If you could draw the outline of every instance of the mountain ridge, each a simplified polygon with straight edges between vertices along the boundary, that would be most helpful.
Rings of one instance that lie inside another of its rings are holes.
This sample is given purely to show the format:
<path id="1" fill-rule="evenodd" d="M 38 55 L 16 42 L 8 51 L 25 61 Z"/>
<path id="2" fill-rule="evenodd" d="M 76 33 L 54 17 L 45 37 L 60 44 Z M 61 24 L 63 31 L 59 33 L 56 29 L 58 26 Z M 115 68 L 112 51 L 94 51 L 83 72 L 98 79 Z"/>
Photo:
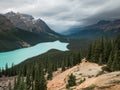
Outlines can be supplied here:
<path id="1" fill-rule="evenodd" d="M 9 12 L 3 15 L 5 16 L 12 22 L 14 26 L 20 29 L 21 29 L 32 32 L 39 33 L 43 32 L 46 33 L 53 33 L 58 35 L 55 31 L 51 30 L 47 24 L 41 19 L 40 18 L 38 19 L 33 19 L 35 18 L 31 15 L 19 13 Z"/>
<path id="2" fill-rule="evenodd" d="M 118 20 L 110 21 L 102 20 L 94 24 L 88 26 L 82 27 L 75 27 L 70 29 L 70 33 L 68 29 L 69 34 L 68 35 L 69 37 L 80 38 L 93 38 L 97 37 L 106 36 L 111 37 L 109 36 L 113 37 L 119 34 L 120 32 L 120 19 L 116 19 Z"/>
<path id="3" fill-rule="evenodd" d="M 25 30 L 21 28 L 16 27 L 10 20 L 3 15 L 0 15 L 0 50 L 1 52 L 6 51 L 8 51 L 16 49 L 30 46 L 43 42 L 54 41 L 59 39 L 60 35 L 51 30 L 48 29 L 51 29 L 44 23 L 41 25 L 45 24 L 43 27 L 43 29 L 44 27 L 46 31 L 44 32 L 39 32 L 41 33 L 36 32 L 32 32 L 28 30 Z M 31 15 L 30 17 L 29 15 L 29 19 L 32 19 Z M 39 21 L 38 22 L 39 24 Z"/>

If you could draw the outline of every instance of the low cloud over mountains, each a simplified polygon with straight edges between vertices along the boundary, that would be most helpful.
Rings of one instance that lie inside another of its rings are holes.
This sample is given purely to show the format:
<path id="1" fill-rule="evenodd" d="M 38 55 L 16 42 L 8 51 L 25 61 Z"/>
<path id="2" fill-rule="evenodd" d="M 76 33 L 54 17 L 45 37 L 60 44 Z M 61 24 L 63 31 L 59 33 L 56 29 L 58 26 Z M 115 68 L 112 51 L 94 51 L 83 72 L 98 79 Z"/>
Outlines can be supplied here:
<path id="1" fill-rule="evenodd" d="M 5 13 L 9 11 L 13 11 L 17 12 L 26 13 L 30 14 L 36 17 L 36 18 L 40 18 L 46 21 L 49 26 L 56 31 L 60 32 L 65 30 L 72 26 L 77 26 L 75 25 L 83 26 L 94 23 L 100 20 L 106 19 L 111 20 L 120 18 L 120 4 L 119 6 L 120 0 L 19 0 L 21 1 L 15 0 L 1 0 L 0 3 L 0 13 Z"/>

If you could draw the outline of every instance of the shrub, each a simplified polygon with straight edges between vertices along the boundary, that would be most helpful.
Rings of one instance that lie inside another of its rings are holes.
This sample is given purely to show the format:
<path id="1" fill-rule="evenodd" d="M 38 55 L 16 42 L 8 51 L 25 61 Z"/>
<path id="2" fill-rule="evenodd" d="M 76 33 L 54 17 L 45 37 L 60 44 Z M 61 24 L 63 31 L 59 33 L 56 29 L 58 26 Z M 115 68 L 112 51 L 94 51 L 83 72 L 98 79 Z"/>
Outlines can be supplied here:
<path id="1" fill-rule="evenodd" d="M 81 89 L 83 90 L 93 90 L 96 86 L 95 85 L 91 85 L 91 86 Z"/>

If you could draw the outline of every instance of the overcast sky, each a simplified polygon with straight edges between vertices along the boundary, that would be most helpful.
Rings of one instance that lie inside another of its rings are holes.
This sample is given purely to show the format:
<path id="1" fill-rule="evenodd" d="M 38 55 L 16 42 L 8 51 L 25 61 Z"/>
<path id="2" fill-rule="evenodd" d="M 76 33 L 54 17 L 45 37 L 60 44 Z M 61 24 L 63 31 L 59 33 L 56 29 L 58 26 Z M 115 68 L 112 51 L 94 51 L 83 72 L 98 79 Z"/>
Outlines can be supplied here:
<path id="1" fill-rule="evenodd" d="M 106 19 L 104 20 L 115 19 L 120 18 L 120 0 L 0 0 L 0 13 L 5 13 L 11 11 L 17 12 L 30 14 L 32 15 L 36 18 L 40 18 L 44 20 L 50 27 L 56 31 L 60 32 L 64 30 L 66 30 L 72 26 L 82 26 L 94 23 L 100 20 Z"/>

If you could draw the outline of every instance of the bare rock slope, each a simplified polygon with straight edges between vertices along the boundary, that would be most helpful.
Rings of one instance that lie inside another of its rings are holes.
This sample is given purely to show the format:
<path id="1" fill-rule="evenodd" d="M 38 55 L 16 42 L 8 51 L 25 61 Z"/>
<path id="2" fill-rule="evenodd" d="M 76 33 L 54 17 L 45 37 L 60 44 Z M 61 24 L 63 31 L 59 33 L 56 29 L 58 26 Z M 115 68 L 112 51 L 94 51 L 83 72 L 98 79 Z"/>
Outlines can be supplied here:
<path id="1" fill-rule="evenodd" d="M 102 67 L 104 66 L 97 65 L 99 64 L 89 62 L 85 59 L 84 58 L 80 64 L 75 66 L 71 68 L 66 70 L 66 71 L 59 73 L 53 77 L 54 78 L 50 81 L 48 81 L 47 88 L 48 86 L 48 90 L 67 90 L 66 87 L 67 82 L 68 78 L 71 73 L 75 75 L 76 77 L 76 81 L 77 85 L 73 87 L 72 86 L 70 90 L 120 90 L 120 71 L 116 72 L 113 72 L 109 73 L 105 71 L 102 70 Z M 85 81 L 81 83 L 79 82 L 82 80 L 84 79 Z"/>

